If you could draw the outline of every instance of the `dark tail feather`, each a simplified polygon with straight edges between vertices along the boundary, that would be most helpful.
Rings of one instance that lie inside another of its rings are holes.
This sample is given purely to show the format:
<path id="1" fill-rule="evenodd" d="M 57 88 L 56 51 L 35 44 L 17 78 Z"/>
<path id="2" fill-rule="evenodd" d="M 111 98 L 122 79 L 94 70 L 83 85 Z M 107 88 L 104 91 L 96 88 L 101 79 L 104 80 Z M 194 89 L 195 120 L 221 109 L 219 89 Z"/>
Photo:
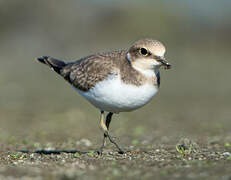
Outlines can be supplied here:
<path id="1" fill-rule="evenodd" d="M 60 74 L 60 70 L 65 66 L 66 66 L 66 63 L 60 60 L 47 56 L 43 56 L 36 59 L 38 60 L 38 61 L 49 66 L 49 67 L 59 74 Z"/>

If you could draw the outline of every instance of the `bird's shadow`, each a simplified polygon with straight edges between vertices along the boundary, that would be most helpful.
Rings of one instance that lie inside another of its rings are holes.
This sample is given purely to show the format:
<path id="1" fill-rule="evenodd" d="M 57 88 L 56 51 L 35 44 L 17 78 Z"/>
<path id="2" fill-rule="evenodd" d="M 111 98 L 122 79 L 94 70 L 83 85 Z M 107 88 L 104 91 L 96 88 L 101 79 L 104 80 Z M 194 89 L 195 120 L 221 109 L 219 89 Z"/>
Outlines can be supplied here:
<path id="1" fill-rule="evenodd" d="M 26 153 L 34 153 L 47 155 L 56 154 L 66 153 L 75 154 L 75 153 L 82 154 L 86 154 L 90 152 L 93 152 L 91 151 L 87 151 L 71 150 L 48 150 L 43 149 L 39 150 L 32 151 L 26 150 L 19 150 L 19 152 Z"/>

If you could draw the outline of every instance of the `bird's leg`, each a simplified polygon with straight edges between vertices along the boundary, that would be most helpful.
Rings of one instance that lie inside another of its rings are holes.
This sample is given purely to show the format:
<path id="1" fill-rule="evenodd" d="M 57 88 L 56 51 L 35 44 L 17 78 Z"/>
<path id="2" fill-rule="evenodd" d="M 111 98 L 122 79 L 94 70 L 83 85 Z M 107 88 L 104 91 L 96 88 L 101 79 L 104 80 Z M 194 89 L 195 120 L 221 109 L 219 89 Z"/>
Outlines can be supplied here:
<path id="1" fill-rule="evenodd" d="M 109 131 L 109 127 L 113 113 L 111 112 L 109 112 L 106 117 L 106 126 Z"/>
<path id="2" fill-rule="evenodd" d="M 103 131 L 103 132 L 107 131 L 107 128 L 104 122 L 104 111 L 101 111 L 100 118 L 100 126 Z M 100 154 L 101 155 L 105 146 L 106 142 L 106 137 L 107 137 L 104 132 L 103 142 L 99 150 L 97 151 L 99 155 Z"/>
<path id="3" fill-rule="evenodd" d="M 106 126 L 109 133 L 109 128 L 111 121 L 113 113 L 111 112 L 109 112 L 106 117 Z M 106 139 L 107 136 L 104 132 L 104 136 Z M 113 136 L 112 138 L 114 138 Z"/>
<path id="4" fill-rule="evenodd" d="M 118 153 L 123 154 L 124 154 L 124 152 L 119 146 L 113 139 L 108 132 L 109 131 L 105 132 L 106 136 L 108 137 L 110 142 L 114 144 L 117 148 L 118 149 Z"/>
<path id="5" fill-rule="evenodd" d="M 119 153 L 123 154 L 124 152 L 113 139 L 110 135 L 109 132 L 109 127 L 113 113 L 111 112 L 108 113 L 106 119 L 106 124 L 105 126 L 104 119 L 104 111 L 101 111 L 100 124 L 101 127 L 104 132 L 103 143 L 98 152 L 100 154 L 102 154 L 103 150 L 104 146 L 105 148 L 106 140 L 107 136 L 112 144 L 113 143 L 116 146 L 119 151 Z"/>
<path id="6" fill-rule="evenodd" d="M 109 112 L 106 117 L 106 125 L 107 131 L 109 131 L 109 127 L 113 113 L 111 112 Z M 102 148 L 104 148 L 106 144 L 106 140 L 107 136 L 104 132 L 103 141 Z"/>

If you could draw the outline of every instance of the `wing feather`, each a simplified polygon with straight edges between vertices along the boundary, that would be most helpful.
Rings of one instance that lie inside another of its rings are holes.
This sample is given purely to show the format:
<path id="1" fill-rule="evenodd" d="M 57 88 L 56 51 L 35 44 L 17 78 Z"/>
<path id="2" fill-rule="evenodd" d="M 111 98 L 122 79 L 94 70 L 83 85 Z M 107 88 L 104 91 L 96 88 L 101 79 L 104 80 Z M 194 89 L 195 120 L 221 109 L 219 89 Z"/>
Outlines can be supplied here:
<path id="1" fill-rule="evenodd" d="M 113 60 L 112 57 L 107 55 L 108 54 L 95 54 L 97 55 L 92 55 L 76 61 L 77 62 L 67 64 L 63 69 L 62 68 L 61 74 L 66 80 L 76 88 L 83 91 L 88 91 L 89 89 L 94 87 L 97 82 L 102 81 L 107 78 L 110 74 L 112 74 L 116 73 L 116 66 L 114 62 L 113 64 Z"/>

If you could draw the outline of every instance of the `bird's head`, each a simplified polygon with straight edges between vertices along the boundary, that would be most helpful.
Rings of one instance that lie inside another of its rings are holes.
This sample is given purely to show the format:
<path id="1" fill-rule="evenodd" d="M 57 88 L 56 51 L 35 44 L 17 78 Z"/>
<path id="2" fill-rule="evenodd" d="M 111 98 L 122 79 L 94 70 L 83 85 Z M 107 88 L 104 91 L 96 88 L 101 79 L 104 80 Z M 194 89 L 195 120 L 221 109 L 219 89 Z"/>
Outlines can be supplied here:
<path id="1" fill-rule="evenodd" d="M 130 62 L 134 68 L 145 73 L 149 73 L 151 71 L 158 71 L 161 66 L 164 66 L 166 70 L 171 68 L 171 66 L 166 60 L 164 56 L 166 50 L 163 44 L 160 42 L 156 40 L 148 39 L 143 39 L 145 40 L 140 40 L 134 43 L 129 49 L 127 53 L 126 57 Z"/>

